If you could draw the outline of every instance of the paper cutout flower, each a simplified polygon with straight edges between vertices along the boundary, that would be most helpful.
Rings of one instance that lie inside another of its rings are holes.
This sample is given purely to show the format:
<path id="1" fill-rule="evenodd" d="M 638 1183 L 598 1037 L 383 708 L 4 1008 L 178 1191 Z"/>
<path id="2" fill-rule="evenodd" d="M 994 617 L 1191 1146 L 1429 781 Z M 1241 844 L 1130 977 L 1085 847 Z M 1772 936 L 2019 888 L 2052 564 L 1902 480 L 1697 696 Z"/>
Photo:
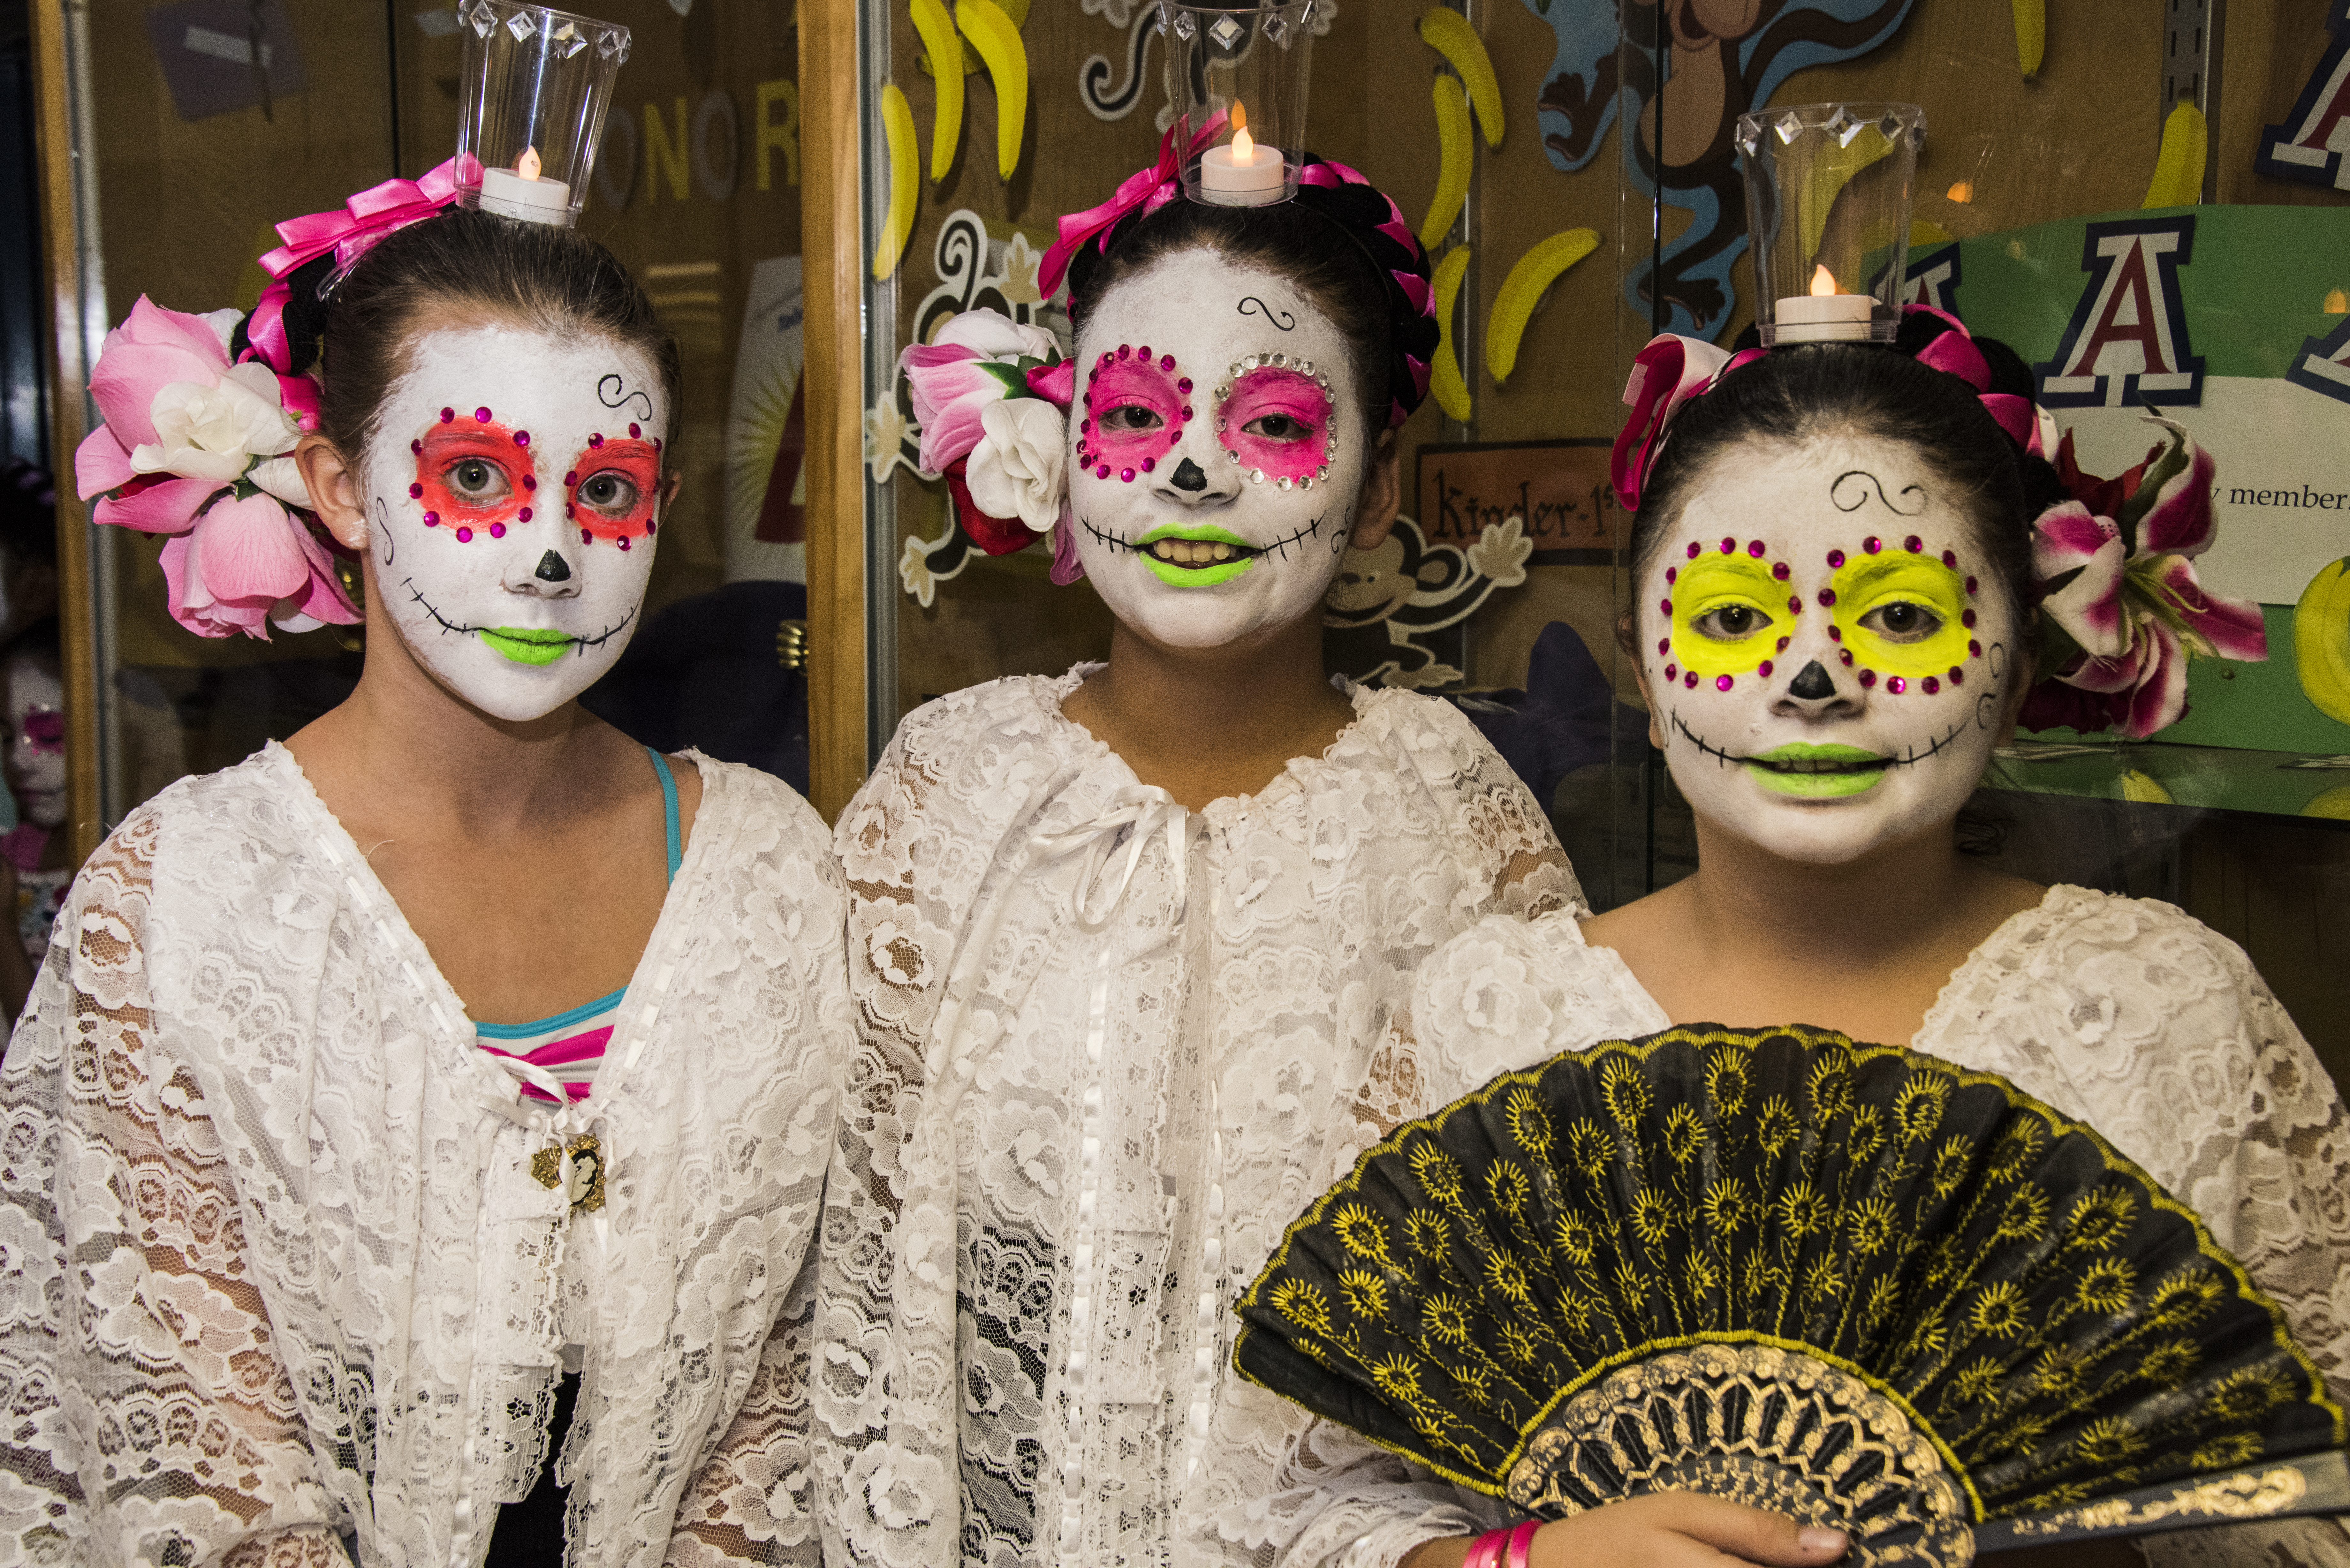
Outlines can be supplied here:
<path id="1" fill-rule="evenodd" d="M 894 391 L 885 391 L 864 415 L 862 422 L 862 458 L 875 484 L 885 483 L 895 465 L 905 462 L 904 442 L 912 428 L 898 409 Z"/>
<path id="2" fill-rule="evenodd" d="M 239 631 L 266 640 L 270 620 L 292 631 L 360 620 L 336 577 L 333 557 L 305 520 L 309 498 L 289 453 L 301 434 L 299 414 L 316 401 L 288 395 L 287 379 L 258 361 L 232 364 L 228 344 L 241 314 L 231 309 L 200 316 L 165 310 L 141 296 L 124 323 L 107 336 L 89 388 L 104 421 L 76 451 L 77 489 L 83 499 L 98 498 L 94 521 L 171 536 L 162 552 L 170 613 L 189 629 L 211 638 Z"/>
<path id="3" fill-rule="evenodd" d="M 1007 554 L 1025 547 L 1052 528 L 1061 513 L 1065 485 L 1066 389 L 1073 384 L 1073 371 L 1050 333 L 987 309 L 956 315 L 941 326 L 931 343 L 910 346 L 899 358 L 920 426 L 918 473 L 947 479 L 960 526 L 987 555 Z"/>
<path id="4" fill-rule="evenodd" d="M 2212 461 L 2174 421 L 2153 418 L 2168 434 L 2141 464 L 2115 480 L 2100 479 L 2079 471 L 2069 431 L 2057 451 L 2057 468 L 2074 499 L 2050 508 L 2034 524 L 2033 569 L 2040 587 L 2047 675 L 2027 696 L 2021 722 L 2033 731 L 2063 725 L 2084 731 L 2109 728 L 2140 740 L 2178 721 L 2186 711 L 2186 661 L 2190 655 L 2260 662 L 2268 657 L 2264 626 L 2259 605 L 2210 593 L 2199 585 L 2190 558 L 2209 549 L 2216 536 Z"/>

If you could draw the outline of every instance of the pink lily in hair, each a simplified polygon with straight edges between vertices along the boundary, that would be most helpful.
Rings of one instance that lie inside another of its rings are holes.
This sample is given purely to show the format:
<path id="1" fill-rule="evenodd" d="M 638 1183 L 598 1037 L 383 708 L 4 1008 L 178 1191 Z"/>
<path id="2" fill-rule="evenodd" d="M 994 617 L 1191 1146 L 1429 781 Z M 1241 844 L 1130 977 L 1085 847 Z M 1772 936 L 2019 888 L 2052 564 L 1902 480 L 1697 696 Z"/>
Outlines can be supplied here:
<path id="1" fill-rule="evenodd" d="M 198 316 L 165 310 L 141 296 L 128 319 L 107 337 L 89 387 L 104 421 L 76 450 L 78 494 L 96 501 L 93 521 L 172 536 L 162 551 L 171 614 L 192 631 L 213 638 L 237 631 L 267 640 L 269 621 L 293 631 L 361 618 L 340 588 L 331 555 L 307 524 L 308 493 L 290 454 L 300 434 L 300 415 L 316 400 L 287 396 L 286 379 L 261 362 L 231 363 L 228 344 L 240 313 L 230 310 Z"/>
<path id="2" fill-rule="evenodd" d="M 2053 670 L 2027 697 L 2021 722 L 2033 731 L 2064 725 L 2085 731 L 2108 727 L 2140 740 L 2178 721 L 2186 712 L 2186 662 L 2191 655 L 2256 662 L 2267 659 L 2265 630 L 2259 605 L 2210 593 L 2200 585 L 2191 561 L 2216 539 L 2212 461 L 2176 421 L 2149 419 L 2168 434 L 2141 464 L 2112 481 L 2080 472 L 2069 431 L 2059 449 L 2056 466 L 2074 499 L 2048 509 L 2034 524 L 2034 574 L 2040 584 Z"/>

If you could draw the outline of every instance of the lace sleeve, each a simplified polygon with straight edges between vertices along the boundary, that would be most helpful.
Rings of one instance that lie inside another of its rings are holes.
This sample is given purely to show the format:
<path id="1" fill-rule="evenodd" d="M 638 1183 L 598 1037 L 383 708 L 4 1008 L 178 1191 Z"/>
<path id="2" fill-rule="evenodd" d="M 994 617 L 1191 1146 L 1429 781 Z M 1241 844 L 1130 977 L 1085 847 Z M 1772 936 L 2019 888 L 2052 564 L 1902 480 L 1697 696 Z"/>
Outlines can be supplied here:
<path id="1" fill-rule="evenodd" d="M 172 1061 L 156 1026 L 143 949 L 159 819 L 148 813 L 128 822 L 85 867 L 70 897 L 0 1081 L 0 1390 L 10 1428 L 0 1458 L 0 1557 L 75 1564 L 220 1563 L 234 1568 L 320 1568 L 348 1563 L 259 1292 L 248 1280 L 239 1197 L 193 1074 Z"/>
<path id="2" fill-rule="evenodd" d="M 1502 757 L 1471 731 L 1477 748 L 1464 767 L 1460 781 L 1465 806 L 1461 817 L 1471 853 L 1491 870 L 1492 910 L 1523 919 L 1584 905 L 1584 895 L 1567 857 L 1538 803 Z"/>
<path id="3" fill-rule="evenodd" d="M 667 1562 L 673 1568 L 700 1568 L 736 1563 L 816 1568 L 822 1559 L 815 1522 L 808 1445 L 810 1343 L 814 1322 L 816 1250 L 812 1246 L 762 1352 L 759 1368 L 743 1405 L 712 1457 L 686 1490 Z"/>
<path id="4" fill-rule="evenodd" d="M 1497 1502 L 1455 1487 L 1331 1423 L 1315 1420 L 1299 1433 L 1275 1479 L 1277 1491 L 1251 1504 L 1245 1543 L 1253 1547 L 1255 1562 L 1288 1568 L 1392 1568 L 1415 1548 L 1430 1541 L 1477 1535 L 1507 1521 Z"/>

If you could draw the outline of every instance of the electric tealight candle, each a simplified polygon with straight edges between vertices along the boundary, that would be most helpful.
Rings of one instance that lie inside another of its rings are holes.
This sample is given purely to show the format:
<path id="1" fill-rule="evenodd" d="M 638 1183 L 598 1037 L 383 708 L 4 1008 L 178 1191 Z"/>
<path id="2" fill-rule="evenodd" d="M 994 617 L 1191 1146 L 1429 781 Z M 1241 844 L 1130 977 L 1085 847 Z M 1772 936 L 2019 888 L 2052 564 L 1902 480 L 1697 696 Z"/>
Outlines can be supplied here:
<path id="1" fill-rule="evenodd" d="M 1258 146 L 1248 130 L 1243 105 L 1233 103 L 1231 120 L 1236 130 L 1231 142 L 1207 150 L 1201 164 L 1201 200 L 1224 205 L 1259 205 L 1281 200 L 1286 192 L 1286 173 L 1284 156 L 1278 148 Z"/>
<path id="2" fill-rule="evenodd" d="M 1808 294 L 1778 298 L 1774 316 L 1776 343 L 1867 339 L 1876 301 L 1872 295 L 1841 293 L 1832 274 L 1823 263 L 1815 270 Z"/>
<path id="3" fill-rule="evenodd" d="M 571 192 L 566 182 L 541 178 L 542 161 L 535 147 L 525 149 L 514 169 L 484 168 L 479 202 L 484 210 L 524 221 L 568 224 Z"/>

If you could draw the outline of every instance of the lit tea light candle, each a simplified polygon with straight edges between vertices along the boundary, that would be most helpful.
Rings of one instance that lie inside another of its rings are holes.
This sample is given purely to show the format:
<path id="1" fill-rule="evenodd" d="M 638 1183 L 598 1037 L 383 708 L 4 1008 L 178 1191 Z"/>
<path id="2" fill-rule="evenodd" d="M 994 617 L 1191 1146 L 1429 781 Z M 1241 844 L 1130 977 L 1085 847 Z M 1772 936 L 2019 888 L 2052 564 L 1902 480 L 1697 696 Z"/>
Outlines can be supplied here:
<path id="1" fill-rule="evenodd" d="M 1873 295 L 1840 293 L 1832 273 L 1822 264 L 1816 268 L 1808 295 L 1782 297 L 1775 302 L 1773 340 L 1778 343 L 1867 339 L 1876 302 Z"/>
<path id="2" fill-rule="evenodd" d="M 1236 130 L 1231 142 L 1210 149 L 1203 157 L 1201 182 L 1201 198 L 1211 203 L 1226 205 L 1259 205 L 1282 200 L 1286 191 L 1286 171 L 1284 156 L 1278 148 L 1259 146 L 1248 130 L 1243 105 L 1233 103 L 1231 120 Z"/>
<path id="3" fill-rule="evenodd" d="M 515 169 L 484 168 L 480 195 L 481 208 L 504 216 L 527 221 L 567 225 L 570 220 L 571 193 L 567 182 L 541 178 L 542 159 L 534 147 L 525 149 Z"/>

